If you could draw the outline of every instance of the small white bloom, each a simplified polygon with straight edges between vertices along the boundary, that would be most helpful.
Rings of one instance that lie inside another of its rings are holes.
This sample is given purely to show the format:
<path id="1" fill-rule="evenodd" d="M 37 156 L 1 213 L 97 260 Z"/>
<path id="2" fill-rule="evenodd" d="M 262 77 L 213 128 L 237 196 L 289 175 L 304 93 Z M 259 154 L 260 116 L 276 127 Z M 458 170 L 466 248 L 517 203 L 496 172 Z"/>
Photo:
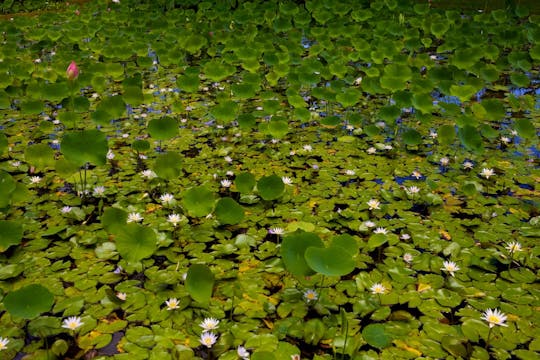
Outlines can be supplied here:
<path id="1" fill-rule="evenodd" d="M 250 354 L 243 346 L 238 346 L 237 351 L 237 355 L 244 360 L 249 360 Z"/>
<path id="2" fill-rule="evenodd" d="M 207 348 L 211 348 L 216 342 L 217 341 L 217 337 L 214 333 L 205 331 L 205 332 L 202 333 L 199 341 L 200 341 L 202 345 L 206 346 Z"/>
<path id="3" fill-rule="evenodd" d="M 510 132 L 512 136 L 517 136 L 518 134 L 519 133 L 515 130 L 511 130 Z"/>
<path id="4" fill-rule="evenodd" d="M 444 157 L 440 159 L 440 164 L 443 166 L 447 166 L 449 163 L 449 159 L 446 157 Z"/>
<path id="5" fill-rule="evenodd" d="M 0 337 L 0 351 L 7 349 L 7 346 L 10 341 L 10 340 L 6 338 Z"/>
<path id="6" fill-rule="evenodd" d="M 380 128 L 384 128 L 386 127 L 386 123 L 383 121 L 378 121 L 380 122 L 376 122 L 375 125 L 376 127 Z"/>
<path id="7" fill-rule="evenodd" d="M 384 144 L 384 149 L 387 150 L 392 150 L 393 148 L 393 146 L 388 144 L 386 144 L 385 146 Z"/>
<path id="8" fill-rule="evenodd" d="M 61 212 L 64 214 L 70 213 L 72 209 L 72 207 L 68 206 L 64 206 L 63 208 L 62 206 Z"/>
<path id="9" fill-rule="evenodd" d="M 463 168 L 467 170 L 469 170 L 473 168 L 474 166 L 474 164 L 470 161 L 465 161 L 463 164 Z"/>
<path id="10" fill-rule="evenodd" d="M 429 134 L 430 137 L 434 139 L 438 137 L 438 135 L 436 131 L 432 130 L 431 130 Z"/>
<path id="11" fill-rule="evenodd" d="M 372 232 L 375 234 L 388 234 L 388 230 L 382 227 L 378 227 Z"/>
<path id="12" fill-rule="evenodd" d="M 117 298 L 123 301 L 125 301 L 127 298 L 127 294 L 124 292 L 117 292 L 116 295 Z"/>
<path id="13" fill-rule="evenodd" d="M 30 178 L 30 183 L 33 184 L 37 184 L 41 182 L 42 180 L 43 179 L 39 176 L 33 176 L 31 177 Z"/>
<path id="14" fill-rule="evenodd" d="M 43 61 L 39 58 L 38 58 L 33 61 L 33 62 L 37 64 L 41 63 Z"/>
<path id="15" fill-rule="evenodd" d="M 362 77 L 359 77 L 355 79 L 354 84 L 356 85 L 360 85 L 362 81 Z"/>
<path id="16" fill-rule="evenodd" d="M 413 257 L 410 253 L 406 253 L 403 255 L 403 259 L 406 263 L 410 264 L 412 262 L 413 258 Z"/>
<path id="17" fill-rule="evenodd" d="M 180 308 L 179 307 L 179 301 L 176 299 L 178 298 L 171 298 L 165 301 L 165 302 L 168 311 L 172 310 Z"/>
<path id="18" fill-rule="evenodd" d="M 300 360 L 301 358 L 299 354 L 293 354 L 295 355 L 291 355 L 291 360 Z"/>
<path id="19" fill-rule="evenodd" d="M 100 196 L 104 195 L 105 189 L 105 187 L 103 186 L 95 186 L 93 190 L 93 195 L 96 196 Z"/>
<path id="20" fill-rule="evenodd" d="M 509 140 L 511 139 L 505 136 L 502 136 L 501 138 L 501 142 L 505 144 L 511 143 L 509 142 L 512 140 Z"/>
<path id="21" fill-rule="evenodd" d="M 372 294 L 384 294 L 386 290 L 386 287 L 380 283 L 374 283 L 370 288 Z"/>
<path id="22" fill-rule="evenodd" d="M 480 171 L 480 175 L 486 177 L 484 178 L 489 179 L 489 177 L 494 176 L 495 174 L 494 170 L 492 169 L 487 168 L 483 168 L 481 172 Z"/>
<path id="23" fill-rule="evenodd" d="M 281 176 L 282 182 L 286 185 L 292 185 L 293 183 L 292 179 L 290 177 L 284 176 L 282 178 Z"/>
<path id="24" fill-rule="evenodd" d="M 522 251 L 522 247 L 520 243 L 515 241 L 511 242 L 508 242 L 506 247 L 505 248 L 511 253 L 519 252 Z"/>
<path id="25" fill-rule="evenodd" d="M 108 150 L 107 155 L 106 154 L 107 159 L 111 160 L 115 158 L 115 154 L 110 150 Z"/>
<path id="26" fill-rule="evenodd" d="M 232 185 L 232 181 L 231 181 L 227 179 L 224 179 L 220 181 L 221 186 L 226 187 L 224 188 L 228 188 Z"/>
<path id="27" fill-rule="evenodd" d="M 169 214 L 167 220 L 170 223 L 174 226 L 176 227 L 181 221 L 181 216 L 177 214 L 173 213 L 174 214 Z"/>
<path id="28" fill-rule="evenodd" d="M 234 172 L 230 170 L 226 171 L 226 176 L 230 176 L 230 177 L 234 176 Z"/>
<path id="29" fill-rule="evenodd" d="M 346 171 L 345 169 L 345 174 L 350 176 L 354 176 L 356 174 L 354 170 L 347 169 Z"/>
<path id="30" fill-rule="evenodd" d="M 405 233 L 401 235 L 400 238 L 400 239 L 404 240 L 408 240 L 412 237 L 409 234 Z"/>
<path id="31" fill-rule="evenodd" d="M 369 205 L 369 210 L 380 209 L 380 201 L 379 201 L 375 199 L 370 199 L 367 203 L 368 207 Z"/>
<path id="32" fill-rule="evenodd" d="M 366 151 L 367 153 L 371 155 L 376 153 L 377 151 L 378 150 L 374 147 L 369 147 Z"/>
<path id="33" fill-rule="evenodd" d="M 304 299 L 309 302 L 310 301 L 316 301 L 318 298 L 318 294 L 315 290 L 309 289 L 307 289 L 303 294 Z"/>
<path id="34" fill-rule="evenodd" d="M 169 193 L 165 193 L 160 196 L 160 200 L 163 204 L 164 205 L 171 205 L 175 203 L 175 200 L 173 195 Z"/>
<path id="35" fill-rule="evenodd" d="M 141 176 L 148 179 L 152 179 L 157 177 L 157 174 L 152 170 L 148 169 L 141 172 Z"/>
<path id="36" fill-rule="evenodd" d="M 277 227 L 273 227 L 269 229 L 269 233 L 272 234 L 279 235 L 283 235 L 285 231 L 284 230 L 283 228 Z"/>
<path id="37" fill-rule="evenodd" d="M 113 3 L 120 4 L 120 0 L 112 0 Z"/>
<path id="38" fill-rule="evenodd" d="M 489 323 L 489 327 L 491 328 L 495 326 L 495 325 L 504 326 L 508 326 L 505 323 L 507 319 L 507 316 L 503 313 L 497 309 L 487 309 L 483 314 L 481 318 Z"/>
<path id="39" fill-rule="evenodd" d="M 233 161 L 233 159 L 229 156 L 225 156 L 224 159 L 227 163 L 232 163 Z"/>
<path id="40" fill-rule="evenodd" d="M 198 325 L 201 327 L 206 331 L 217 329 L 220 321 L 214 318 L 210 317 L 211 318 L 206 318 Z"/>
<path id="41" fill-rule="evenodd" d="M 421 178 L 423 176 L 419 171 L 415 170 L 416 171 L 413 171 L 411 176 L 416 178 L 417 180 Z"/>
<path id="42" fill-rule="evenodd" d="M 454 276 L 454 272 L 458 271 L 460 270 L 459 266 L 457 266 L 455 262 L 449 261 L 444 261 L 443 263 L 443 267 L 440 269 L 447 272 L 452 276 Z"/>
<path id="43" fill-rule="evenodd" d="M 302 149 L 305 151 L 310 152 L 313 150 L 313 149 L 311 145 L 307 144 L 308 145 L 303 145 Z"/>
<path id="44" fill-rule="evenodd" d="M 348 131 L 352 131 L 354 130 L 354 126 L 349 124 L 347 126 L 346 124 L 346 128 Z"/>
<path id="45" fill-rule="evenodd" d="M 373 221 L 367 220 L 369 221 L 366 221 L 362 224 L 365 226 L 369 228 L 377 226 L 376 225 Z"/>
<path id="46" fill-rule="evenodd" d="M 416 194 L 420 192 L 420 189 L 416 186 L 412 186 L 406 189 L 407 193 L 412 194 Z"/>
<path id="47" fill-rule="evenodd" d="M 127 223 L 136 222 L 140 222 L 144 219 L 143 218 L 140 214 L 136 212 L 133 212 L 128 214 Z"/>
<path id="48" fill-rule="evenodd" d="M 84 324 L 85 323 L 81 322 L 81 318 L 76 316 L 71 316 L 73 317 L 67 317 L 69 318 L 63 320 L 62 327 L 70 330 L 74 330 L 78 328 Z"/>
<path id="49" fill-rule="evenodd" d="M 291 156 L 292 156 L 296 155 L 296 151 L 292 150 L 289 152 L 290 157 Z"/>
<path id="50" fill-rule="evenodd" d="M 21 164 L 21 162 L 19 161 L 12 161 L 10 164 L 14 167 L 19 167 Z"/>

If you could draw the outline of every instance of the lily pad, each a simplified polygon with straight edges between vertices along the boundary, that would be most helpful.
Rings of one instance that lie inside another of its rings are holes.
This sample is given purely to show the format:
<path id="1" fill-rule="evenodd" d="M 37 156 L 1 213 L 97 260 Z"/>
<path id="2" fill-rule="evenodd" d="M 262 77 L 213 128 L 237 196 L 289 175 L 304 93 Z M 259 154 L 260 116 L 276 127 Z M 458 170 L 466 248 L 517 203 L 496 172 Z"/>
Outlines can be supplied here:
<path id="1" fill-rule="evenodd" d="M 31 284 L 20 289 L 9 293 L 4 299 L 4 305 L 6 309 L 11 315 L 27 319 L 31 319 L 36 317 L 42 313 L 50 310 L 54 302 L 54 296 L 49 290 L 41 285 L 35 284 Z"/>
<path id="2" fill-rule="evenodd" d="M 0 220 L 0 252 L 6 251 L 10 246 L 14 245 L 18 245 L 22 241 L 23 233 L 23 229 L 22 224 L 14 221 L 6 220 Z"/>
<path id="3" fill-rule="evenodd" d="M 305 253 L 308 248 L 313 247 L 323 248 L 324 245 L 321 239 L 314 233 L 306 232 L 299 230 L 284 237 L 281 246 L 281 255 L 286 269 L 296 276 L 305 276 L 314 274 L 315 272 L 308 264 L 305 257 Z"/>
<path id="4" fill-rule="evenodd" d="M 194 264 L 189 267 L 186 278 L 185 283 L 186 289 L 189 294 L 194 300 L 204 304 L 208 303 L 212 295 L 214 283 L 214 276 L 212 272 L 207 265 L 200 264 Z"/>

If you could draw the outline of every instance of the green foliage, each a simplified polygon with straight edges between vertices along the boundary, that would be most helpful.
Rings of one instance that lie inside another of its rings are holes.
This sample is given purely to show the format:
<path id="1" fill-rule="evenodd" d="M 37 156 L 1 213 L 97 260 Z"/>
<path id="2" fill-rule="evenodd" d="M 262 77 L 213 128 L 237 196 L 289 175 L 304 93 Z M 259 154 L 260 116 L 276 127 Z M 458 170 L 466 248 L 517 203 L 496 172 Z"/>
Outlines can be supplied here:
<path id="1" fill-rule="evenodd" d="M 207 304 L 211 298 L 213 290 L 214 284 L 214 276 L 212 272 L 208 266 L 201 264 L 194 264 L 189 267 L 185 281 L 186 289 L 189 294 L 194 300 L 203 304 Z"/>
<path id="2" fill-rule="evenodd" d="M 166 180 L 170 180 L 177 179 L 181 174 L 182 164 L 183 158 L 178 154 L 174 152 L 167 152 L 158 156 L 155 161 L 153 167 L 154 172 L 161 178 Z"/>
<path id="3" fill-rule="evenodd" d="M 156 234 L 152 229 L 138 224 L 131 223 L 118 226 L 111 225 L 111 228 L 115 236 L 115 241 L 118 253 L 127 261 L 135 263 L 151 256 L 154 252 L 156 248 Z M 110 216 L 110 211 L 108 216 Z"/>
<path id="4" fill-rule="evenodd" d="M 178 134 L 178 125 L 175 119 L 167 116 L 157 119 L 153 119 L 149 121 L 148 126 L 148 131 L 150 135 L 157 140 L 167 140 L 172 138 Z"/>
<path id="5" fill-rule="evenodd" d="M 22 224 L 13 221 L 7 220 L 0 220 L 0 252 L 6 251 L 9 247 L 13 245 L 18 245 L 22 241 L 23 233 L 23 229 Z"/>
<path id="6" fill-rule="evenodd" d="M 106 135 L 102 132 L 98 130 L 83 130 L 81 131 L 73 131 L 66 133 L 62 139 L 61 146 L 61 150 L 67 160 L 72 163 L 78 166 L 82 166 L 87 163 L 91 163 L 97 165 L 104 165 L 106 162 L 106 156 L 108 151 L 108 147 Z"/>
<path id="7" fill-rule="evenodd" d="M 279 198 L 283 195 L 285 188 L 283 182 L 279 176 L 275 175 L 268 175 L 270 176 L 265 176 L 259 179 L 257 183 L 257 188 L 258 192 L 262 199 L 267 200 L 275 200 Z"/>
<path id="8" fill-rule="evenodd" d="M 215 213 L 218 220 L 221 224 L 225 224 L 234 225 L 240 223 L 244 218 L 244 210 L 234 199 L 227 197 L 218 200 L 215 207 Z"/>
<path id="9" fill-rule="evenodd" d="M 321 240 L 315 233 L 301 231 L 297 231 L 284 237 L 281 248 L 281 254 L 283 262 L 287 270 L 296 276 L 306 276 L 314 274 L 315 272 L 307 263 L 304 255 L 307 249 L 311 247 L 321 248 L 325 247 Z"/>
<path id="10" fill-rule="evenodd" d="M 50 310 L 54 302 L 54 296 L 49 290 L 41 285 L 35 284 L 31 284 L 10 293 L 6 295 L 3 302 L 6 309 L 12 316 L 14 316 L 26 319 L 31 319 L 36 317 L 42 313 Z"/>
<path id="11" fill-rule="evenodd" d="M 205 216 L 209 214 L 213 211 L 215 203 L 215 195 L 209 190 L 205 186 L 200 186 L 189 189 L 185 192 L 183 196 L 183 205 L 186 209 L 189 215 L 196 217 L 201 217 Z"/>

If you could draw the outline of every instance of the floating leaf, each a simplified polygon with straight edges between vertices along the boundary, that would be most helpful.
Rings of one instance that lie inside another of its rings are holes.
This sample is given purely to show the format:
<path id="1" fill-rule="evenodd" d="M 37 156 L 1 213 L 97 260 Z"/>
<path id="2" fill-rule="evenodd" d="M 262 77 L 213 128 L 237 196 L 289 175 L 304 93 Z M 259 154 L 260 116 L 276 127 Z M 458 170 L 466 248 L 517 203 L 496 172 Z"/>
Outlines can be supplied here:
<path id="1" fill-rule="evenodd" d="M 282 259 L 286 269 L 294 275 L 299 276 L 307 276 L 315 273 L 311 267 L 307 264 L 304 254 L 309 247 L 319 247 L 323 249 L 324 245 L 321 239 L 314 233 L 299 230 L 284 237 L 282 242 L 281 251 Z"/>
<path id="2" fill-rule="evenodd" d="M 186 209 L 191 216 L 198 217 L 202 217 L 207 215 L 211 213 L 214 208 L 215 201 L 215 197 L 213 193 L 209 190 L 203 186 L 199 186 L 190 189 L 185 192 L 183 198 L 183 204 Z"/>
<path id="3" fill-rule="evenodd" d="M 100 218 L 103 228 L 110 233 L 114 233 L 116 227 L 121 227 L 125 225 L 127 221 L 128 217 L 127 212 L 121 209 L 113 207 L 109 207 L 104 210 Z"/>
<path id="4" fill-rule="evenodd" d="M 131 146 L 132 146 L 133 149 L 138 152 L 144 152 L 149 150 L 150 148 L 150 144 L 148 141 L 144 140 L 134 140 Z"/>
<path id="5" fill-rule="evenodd" d="M 349 252 L 345 249 L 339 246 L 333 246 L 328 248 L 316 247 L 308 247 L 304 254 L 306 262 L 310 268 L 319 273 L 328 276 L 342 276 L 352 272 L 355 268 L 355 262 Z"/>
<path id="6" fill-rule="evenodd" d="M 374 324 L 370 324 L 363 328 L 362 333 L 364 340 L 370 345 L 381 349 L 386 347 L 390 345 L 393 339 L 391 335 L 387 333 L 385 325 L 376 323 Z"/>
<path id="7" fill-rule="evenodd" d="M 140 224 L 131 223 L 120 226 L 113 226 L 117 251 L 127 262 L 138 262 L 151 256 L 155 251 L 157 244 L 157 240 L 155 232 L 151 228 L 140 225 Z"/>
<path id="8" fill-rule="evenodd" d="M 7 220 L 0 220 L 0 252 L 6 251 L 10 246 L 14 245 L 18 245 L 22 240 L 23 235 L 23 231 L 22 224 L 18 222 Z"/>
<path id="9" fill-rule="evenodd" d="M 43 169 L 47 167 L 51 167 L 55 165 L 54 155 L 54 151 L 49 145 L 45 144 L 35 144 L 29 146 L 25 148 L 24 155 L 27 162 L 38 169 Z"/>
<path id="10" fill-rule="evenodd" d="M 519 136 L 520 136 L 527 139 L 531 139 L 535 137 L 536 135 L 536 130 L 535 128 L 529 119 L 525 118 L 519 118 L 515 120 L 514 125 L 515 130 L 518 132 Z"/>
<path id="11" fill-rule="evenodd" d="M 455 138 L 455 136 L 456 132 L 454 126 L 450 125 L 443 125 L 439 127 L 437 131 L 438 137 L 439 142 L 443 145 L 448 145 L 452 144 Z"/>
<path id="12" fill-rule="evenodd" d="M 479 132 L 474 126 L 467 125 L 458 129 L 458 136 L 463 145 L 469 150 L 479 153 L 483 151 L 483 147 L 482 140 L 481 136 Z"/>
<path id="13" fill-rule="evenodd" d="M 216 216 L 218 220 L 221 224 L 228 224 L 232 225 L 240 223 L 244 217 L 244 211 L 243 207 L 238 204 L 235 200 L 229 197 L 225 197 L 218 200 L 216 204 L 215 210 Z"/>
<path id="14" fill-rule="evenodd" d="M 263 177 L 258 181 L 257 185 L 257 189 L 260 196 L 265 200 L 274 200 L 279 198 L 283 195 L 285 188 L 283 182 L 279 176 L 275 175 L 271 175 Z"/>
<path id="15" fill-rule="evenodd" d="M 67 160 L 74 164 L 81 166 L 90 163 L 97 165 L 104 165 L 106 162 L 106 157 L 108 150 L 107 138 L 106 135 L 98 130 L 85 130 L 81 131 L 75 131 L 66 133 L 63 138 L 61 144 L 61 150 Z"/>
<path id="16" fill-rule="evenodd" d="M 331 247 L 337 246 L 341 247 L 347 251 L 351 256 L 355 256 L 357 254 L 359 247 L 357 242 L 354 237 L 348 234 L 340 234 L 342 235 L 335 236 L 332 240 Z"/>
<path id="17" fill-rule="evenodd" d="M 54 302 L 54 296 L 48 289 L 38 284 L 32 284 L 15 291 L 9 293 L 3 300 L 5 308 L 11 315 L 27 319 L 31 319 L 36 317 L 42 313 L 50 310 Z"/>
<path id="18" fill-rule="evenodd" d="M 0 133 L 0 155 L 2 155 L 8 148 L 8 140 L 5 134 L 1 132 Z"/>
<path id="19" fill-rule="evenodd" d="M 172 152 L 167 152 L 158 156 L 154 162 L 153 169 L 157 176 L 163 179 L 167 180 L 171 180 L 179 178 L 181 174 L 182 164 L 183 159 L 178 153 Z"/>
<path id="20" fill-rule="evenodd" d="M 213 288 L 214 284 L 214 276 L 212 272 L 208 266 L 201 264 L 193 264 L 188 269 L 186 278 L 185 282 L 185 286 L 186 290 L 189 294 L 194 300 L 204 304 L 208 303 L 212 295 Z"/>
<path id="21" fill-rule="evenodd" d="M 122 96 L 117 95 L 115 96 L 109 96 L 103 99 L 97 107 L 96 110 L 97 111 L 101 110 L 109 114 L 112 119 L 117 119 L 121 117 L 125 114 L 126 110 L 126 105 L 122 97 Z"/>
<path id="22" fill-rule="evenodd" d="M 273 138 L 280 139 L 282 138 L 288 133 L 289 129 L 288 123 L 286 121 L 282 121 L 278 120 L 279 121 L 272 120 L 268 125 L 268 131 Z"/>
<path id="23" fill-rule="evenodd" d="M 409 129 L 405 130 L 402 135 L 403 140 L 406 145 L 412 145 L 412 146 L 421 144 L 423 140 L 421 135 L 417 130 L 413 129 Z"/>
<path id="24" fill-rule="evenodd" d="M 236 118 L 239 106 L 237 103 L 231 100 L 227 100 L 221 102 L 212 108 L 211 111 L 212 115 L 217 119 L 221 121 L 232 121 Z"/>
<path id="25" fill-rule="evenodd" d="M 148 131 L 150 135 L 157 140 L 167 140 L 172 138 L 178 134 L 178 125 L 175 119 L 170 117 L 166 116 L 159 119 L 152 119 L 148 124 Z"/>
<path id="26" fill-rule="evenodd" d="M 248 172 L 244 172 L 237 175 L 234 180 L 236 188 L 239 192 L 243 194 L 250 193 L 252 192 L 256 184 L 256 181 L 255 176 Z"/>

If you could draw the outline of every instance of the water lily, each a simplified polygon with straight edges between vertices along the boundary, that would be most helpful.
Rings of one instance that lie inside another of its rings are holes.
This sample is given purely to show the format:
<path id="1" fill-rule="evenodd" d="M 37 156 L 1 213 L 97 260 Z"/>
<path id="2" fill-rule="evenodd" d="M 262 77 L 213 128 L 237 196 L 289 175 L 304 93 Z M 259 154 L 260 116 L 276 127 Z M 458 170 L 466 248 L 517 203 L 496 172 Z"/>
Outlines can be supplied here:
<path id="1" fill-rule="evenodd" d="M 440 159 L 440 162 L 441 166 L 447 166 L 449 163 L 449 159 L 446 157 L 444 157 Z"/>
<path id="2" fill-rule="evenodd" d="M 463 168 L 467 170 L 469 170 L 473 168 L 474 166 L 474 164 L 470 161 L 465 161 L 463 164 Z"/>
<path id="3" fill-rule="evenodd" d="M 377 227 L 373 232 L 373 233 L 378 234 L 388 234 L 388 230 L 383 227 Z"/>
<path id="4" fill-rule="evenodd" d="M 410 264 L 411 263 L 413 259 L 413 255 L 409 254 L 411 253 L 406 253 L 403 255 L 403 259 L 406 263 Z"/>
<path id="5" fill-rule="evenodd" d="M 354 170 L 347 169 L 346 171 L 345 169 L 345 174 L 350 176 L 354 176 L 356 174 Z"/>
<path id="6" fill-rule="evenodd" d="M 181 216 L 175 213 L 171 214 L 169 214 L 167 218 L 167 221 L 172 224 L 172 225 L 176 227 L 181 221 Z"/>
<path id="7" fill-rule="evenodd" d="M 136 222 L 140 222 L 144 219 L 143 218 L 139 213 L 135 212 L 132 212 L 128 214 L 127 223 Z"/>
<path id="8" fill-rule="evenodd" d="M 291 360 L 300 360 L 301 358 L 299 354 L 293 354 L 295 355 L 291 355 Z"/>
<path id="9" fill-rule="evenodd" d="M 422 178 L 423 175 L 418 171 L 416 170 L 414 171 L 413 171 L 411 176 L 416 178 L 417 180 L 421 178 Z"/>
<path id="10" fill-rule="evenodd" d="M 368 220 L 368 221 L 363 222 L 363 225 L 369 228 L 377 226 L 376 225 L 376 223 L 372 221 Z"/>
<path id="11" fill-rule="evenodd" d="M 70 330 L 75 330 L 84 324 L 81 320 L 81 318 L 76 316 L 71 316 L 73 317 L 69 317 L 63 320 L 62 327 Z"/>
<path id="12" fill-rule="evenodd" d="M 240 345 L 237 349 L 237 354 L 241 359 L 245 360 L 249 360 L 250 354 L 244 347 Z"/>
<path id="13" fill-rule="evenodd" d="M 283 228 L 279 227 L 271 227 L 268 232 L 271 234 L 278 235 L 283 235 L 285 231 L 284 230 Z"/>
<path id="14" fill-rule="evenodd" d="M 165 302 L 168 311 L 172 310 L 180 308 L 179 307 L 179 302 L 177 298 L 171 298 L 165 301 Z"/>
<path id="15" fill-rule="evenodd" d="M 304 145 L 303 145 L 302 149 L 305 151 L 310 152 L 313 150 L 312 146 L 308 144 Z"/>
<path id="16" fill-rule="evenodd" d="M 224 179 L 220 181 L 221 186 L 226 187 L 224 188 L 228 188 L 232 185 L 232 181 L 231 181 L 227 179 Z"/>
<path id="17" fill-rule="evenodd" d="M 0 337 L 0 351 L 7 349 L 7 346 L 10 341 L 10 340 L 6 338 Z"/>
<path id="18" fill-rule="evenodd" d="M 214 318 L 210 317 L 211 318 L 206 318 L 198 325 L 201 327 L 206 331 L 212 330 L 218 328 L 218 326 L 220 321 Z"/>
<path id="19" fill-rule="evenodd" d="M 365 151 L 369 154 L 372 155 L 376 153 L 377 151 L 378 150 L 374 147 L 370 147 Z"/>
<path id="20" fill-rule="evenodd" d="M 506 247 L 505 247 L 511 254 L 522 251 L 522 247 L 520 243 L 515 241 L 511 241 L 513 242 L 508 242 Z"/>
<path id="21" fill-rule="evenodd" d="M 152 179 L 157 177 L 157 174 L 153 171 L 149 169 L 148 169 L 141 172 L 141 176 L 147 179 Z"/>
<path id="22" fill-rule="evenodd" d="M 440 269 L 447 272 L 452 276 L 454 276 L 454 272 L 459 271 L 460 269 L 455 262 L 449 261 L 444 261 L 443 263 L 443 267 Z"/>
<path id="23" fill-rule="evenodd" d="M 375 199 L 370 199 L 367 203 L 369 210 L 380 209 L 380 201 L 379 201 Z"/>
<path id="24" fill-rule="evenodd" d="M 508 326 L 505 323 L 507 319 L 507 316 L 503 313 L 501 312 L 497 309 L 488 309 L 482 314 L 482 319 L 488 322 L 490 328 L 494 327 L 495 325 L 502 326 Z"/>
<path id="25" fill-rule="evenodd" d="M 63 208 L 62 206 L 61 212 L 64 214 L 70 213 L 72 211 L 72 207 L 68 206 L 64 206 Z"/>
<path id="26" fill-rule="evenodd" d="M 284 176 L 282 178 L 281 176 L 282 182 L 286 185 L 292 185 L 293 183 L 292 179 L 290 177 Z"/>
<path id="27" fill-rule="evenodd" d="M 72 81 L 78 78 L 79 74 L 79 69 L 75 61 L 71 61 L 66 71 L 66 75 L 68 79 L 68 80 Z"/>
<path id="28" fill-rule="evenodd" d="M 200 343 L 208 348 L 210 348 L 215 344 L 217 340 L 217 336 L 214 333 L 206 331 L 202 333 L 200 337 Z"/>
<path id="29" fill-rule="evenodd" d="M 173 205 L 175 202 L 174 196 L 173 195 L 169 193 L 165 193 L 160 196 L 160 201 L 161 201 L 163 205 Z"/>
<path id="30" fill-rule="evenodd" d="M 106 158 L 109 160 L 111 160 L 115 158 L 115 154 L 110 150 L 109 149 L 106 155 Z"/>
<path id="31" fill-rule="evenodd" d="M 43 179 L 39 176 L 33 176 L 31 177 L 30 178 L 30 183 L 33 184 L 37 184 L 41 182 L 42 180 Z"/>
<path id="32" fill-rule="evenodd" d="M 489 168 L 483 168 L 481 172 L 480 171 L 480 175 L 486 178 L 486 179 L 490 179 L 488 178 L 495 175 L 495 174 L 494 170 Z"/>
<path id="33" fill-rule="evenodd" d="M 511 139 L 510 141 L 510 138 L 505 136 L 501 136 L 501 138 L 500 138 L 502 143 L 506 144 L 510 143 Z"/>
<path id="34" fill-rule="evenodd" d="M 105 191 L 105 187 L 103 186 L 95 186 L 93 190 L 93 195 L 97 197 L 102 196 L 103 196 Z"/>
<path id="35" fill-rule="evenodd" d="M 125 301 L 127 298 L 127 294 L 124 292 L 117 292 L 116 295 L 117 298 L 123 301 Z"/>
<path id="36" fill-rule="evenodd" d="M 224 159 L 227 163 L 232 163 L 233 161 L 233 159 L 229 156 L 225 156 Z"/>
<path id="37" fill-rule="evenodd" d="M 309 302 L 310 301 L 316 301 L 318 298 L 318 294 L 315 290 L 309 289 L 307 289 L 303 294 L 304 299 Z"/>
<path id="38" fill-rule="evenodd" d="M 407 193 L 412 194 L 416 194 L 420 192 L 420 189 L 416 186 L 412 186 L 408 188 L 406 188 Z"/>
<path id="39" fill-rule="evenodd" d="M 384 294 L 386 290 L 387 290 L 385 286 L 380 283 L 374 283 L 370 288 L 372 294 Z"/>

